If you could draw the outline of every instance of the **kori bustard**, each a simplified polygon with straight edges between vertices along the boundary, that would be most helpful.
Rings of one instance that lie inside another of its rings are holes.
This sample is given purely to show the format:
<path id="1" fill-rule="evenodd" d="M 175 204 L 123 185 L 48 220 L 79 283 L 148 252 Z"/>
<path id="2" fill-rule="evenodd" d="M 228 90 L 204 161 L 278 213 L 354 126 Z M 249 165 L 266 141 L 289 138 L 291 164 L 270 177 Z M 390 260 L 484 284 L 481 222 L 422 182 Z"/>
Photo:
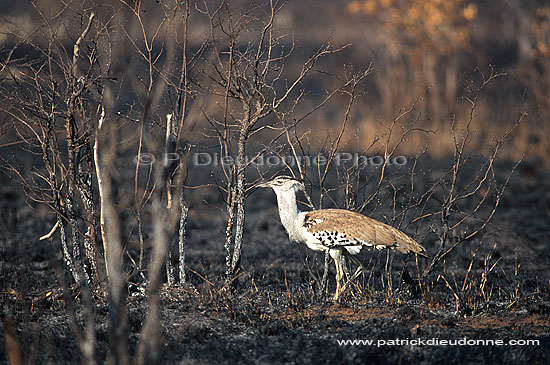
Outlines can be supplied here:
<path id="1" fill-rule="evenodd" d="M 334 300 L 338 300 L 342 286 L 344 270 L 344 255 L 357 255 L 363 247 L 396 249 L 404 254 L 413 253 L 427 258 L 425 249 L 418 243 L 400 230 L 355 212 L 342 209 L 325 209 L 302 212 L 298 210 L 296 199 L 296 191 L 305 190 L 303 182 L 297 179 L 286 176 L 279 176 L 270 181 L 260 183 L 258 187 L 271 187 L 276 194 L 280 219 L 289 236 L 290 240 L 306 244 L 310 249 L 318 251 L 327 251 L 334 260 L 336 269 L 336 291 L 334 295 Z"/>

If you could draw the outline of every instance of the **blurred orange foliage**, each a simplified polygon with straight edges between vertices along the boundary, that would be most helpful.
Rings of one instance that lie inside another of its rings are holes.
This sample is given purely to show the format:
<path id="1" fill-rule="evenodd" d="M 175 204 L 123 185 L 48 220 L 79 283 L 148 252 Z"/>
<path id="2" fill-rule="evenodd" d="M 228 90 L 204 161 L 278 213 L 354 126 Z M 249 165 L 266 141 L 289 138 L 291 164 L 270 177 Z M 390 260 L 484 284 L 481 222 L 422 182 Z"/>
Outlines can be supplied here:
<path id="1" fill-rule="evenodd" d="M 348 4 L 348 11 L 352 13 L 361 13 L 380 22 L 384 30 L 405 37 L 404 41 L 415 47 L 419 46 L 443 55 L 451 54 L 460 49 L 468 47 L 469 42 L 468 23 L 474 20 L 477 15 L 477 6 L 465 0 L 412 0 L 408 1 L 390 0 L 354 0 Z"/>
<path id="2" fill-rule="evenodd" d="M 538 7 L 530 17 L 526 23 L 525 36 L 528 45 L 524 61 L 524 66 L 518 73 L 525 86 L 529 87 L 537 102 L 539 110 L 546 120 L 550 115 L 550 18 L 550 6 Z M 548 129 L 548 123 L 544 122 L 544 128 Z"/>
<path id="3" fill-rule="evenodd" d="M 536 14 L 536 18 L 531 24 L 530 31 L 535 43 L 535 47 L 533 47 L 531 56 L 535 58 L 550 58 L 550 6 L 545 6 L 537 9 Z"/>

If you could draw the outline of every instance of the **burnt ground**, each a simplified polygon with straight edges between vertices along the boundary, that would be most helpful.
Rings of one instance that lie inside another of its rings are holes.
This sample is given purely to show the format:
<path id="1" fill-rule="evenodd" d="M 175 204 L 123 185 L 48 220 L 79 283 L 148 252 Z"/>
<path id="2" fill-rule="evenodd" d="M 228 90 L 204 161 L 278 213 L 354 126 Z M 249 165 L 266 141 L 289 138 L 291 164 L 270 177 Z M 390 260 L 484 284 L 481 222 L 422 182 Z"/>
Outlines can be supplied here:
<path id="1" fill-rule="evenodd" d="M 495 217 L 482 238 L 463 243 L 430 277 L 419 292 L 401 281 L 402 267 L 407 267 L 413 277 L 417 271 L 412 259 L 404 263 L 401 255 L 394 256 L 391 292 L 383 271 L 387 253 L 363 252 L 358 258 L 366 267 L 365 274 L 359 277 L 342 302 L 336 303 L 316 296 L 316 282 L 322 270 L 322 257 L 297 244 L 291 244 L 278 221 L 275 198 L 270 191 L 256 191 L 247 202 L 247 219 L 241 271 L 232 291 L 222 290 L 222 275 L 224 268 L 223 231 L 225 217 L 220 199 L 215 190 L 197 190 L 189 193 L 190 211 L 187 246 L 188 285 L 162 288 L 163 363 L 440 363 L 444 361 L 463 363 L 548 363 L 550 358 L 550 272 L 550 172 L 525 167 L 514 174 Z M 0 298 L 3 326 L 0 335 L 0 363 L 7 363 L 6 336 L 11 327 L 25 358 L 36 363 L 79 363 L 80 356 L 60 289 L 61 250 L 57 239 L 39 242 L 38 237 L 49 231 L 53 217 L 45 208 L 28 206 L 18 186 L 4 176 L 1 205 L 2 223 L 0 239 Z M 135 348 L 147 309 L 146 298 L 131 288 L 128 300 L 128 327 L 131 352 Z M 105 362 L 109 349 L 109 314 L 106 298 L 95 296 L 95 309 L 98 361 Z M 504 346 L 460 345 L 451 346 L 431 345 L 428 340 L 503 340 Z M 340 345 L 339 340 L 375 340 L 374 344 Z M 436 244 L 432 236 L 426 236 L 423 242 L 430 253 L 434 253 Z M 510 345 L 510 340 L 539 340 L 539 345 Z M 78 319 L 82 323 L 84 317 L 80 310 L 80 296 L 74 292 Z M 393 340 L 421 340 L 425 343 L 394 345 Z M 382 220 L 385 211 L 382 205 L 373 215 Z M 334 291 L 334 274 L 332 270 L 329 291 Z M 131 242 L 129 252 L 135 253 Z"/>

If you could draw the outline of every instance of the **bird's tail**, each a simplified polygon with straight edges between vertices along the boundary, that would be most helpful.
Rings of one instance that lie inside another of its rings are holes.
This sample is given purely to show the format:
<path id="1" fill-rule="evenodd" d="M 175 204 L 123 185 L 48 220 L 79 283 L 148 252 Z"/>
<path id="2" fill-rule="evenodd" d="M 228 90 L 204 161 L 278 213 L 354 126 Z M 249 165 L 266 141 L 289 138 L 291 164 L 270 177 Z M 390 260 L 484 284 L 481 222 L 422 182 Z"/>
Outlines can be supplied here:
<path id="1" fill-rule="evenodd" d="M 413 239 L 406 234 L 399 230 L 395 229 L 394 233 L 397 246 L 396 248 L 401 252 L 405 254 L 412 252 L 422 257 L 427 258 L 431 258 L 427 254 L 425 248 Z"/>

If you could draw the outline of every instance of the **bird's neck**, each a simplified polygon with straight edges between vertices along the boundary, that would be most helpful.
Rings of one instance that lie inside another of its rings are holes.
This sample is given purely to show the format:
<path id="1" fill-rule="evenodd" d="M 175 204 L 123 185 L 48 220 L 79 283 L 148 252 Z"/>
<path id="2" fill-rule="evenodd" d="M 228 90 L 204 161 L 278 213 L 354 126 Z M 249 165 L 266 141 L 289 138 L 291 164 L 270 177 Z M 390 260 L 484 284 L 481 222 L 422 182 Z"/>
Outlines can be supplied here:
<path id="1" fill-rule="evenodd" d="M 294 231 L 294 225 L 296 225 L 299 212 L 297 207 L 296 198 L 295 192 L 291 191 L 286 193 L 278 193 L 277 198 L 279 213 L 281 222 L 287 231 L 288 232 Z"/>

